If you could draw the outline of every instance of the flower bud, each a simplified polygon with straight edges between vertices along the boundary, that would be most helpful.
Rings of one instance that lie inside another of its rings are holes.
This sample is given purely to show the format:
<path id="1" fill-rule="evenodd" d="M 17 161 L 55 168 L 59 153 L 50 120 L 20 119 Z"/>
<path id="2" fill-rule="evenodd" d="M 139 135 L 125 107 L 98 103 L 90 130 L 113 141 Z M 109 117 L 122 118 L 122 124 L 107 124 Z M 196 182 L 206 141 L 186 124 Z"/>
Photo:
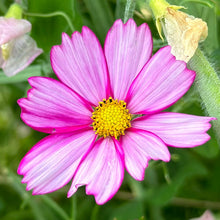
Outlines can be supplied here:
<path id="1" fill-rule="evenodd" d="M 156 20 L 156 25 L 159 33 L 162 39 L 161 30 L 162 28 L 169 45 L 172 47 L 171 53 L 179 60 L 182 60 L 188 62 L 195 52 L 198 46 L 198 42 L 205 40 L 208 34 L 208 28 L 206 23 L 202 19 L 196 18 L 178 10 L 179 9 L 184 7 L 180 6 L 170 5 L 164 0 L 150 0 L 150 6 L 155 16 Z"/>
<path id="2" fill-rule="evenodd" d="M 26 20 L 21 19 L 22 15 L 22 9 L 19 5 L 15 3 L 16 4 L 12 4 L 5 16 L 6 17 L 0 17 L 0 31 L 1 29 L 0 36 L 0 68 L 2 68 L 4 72 L 7 76 L 12 76 L 16 74 L 25 68 L 39 55 L 43 52 L 42 49 L 37 48 L 36 42 L 30 37 L 27 33 L 31 31 L 31 23 Z"/>

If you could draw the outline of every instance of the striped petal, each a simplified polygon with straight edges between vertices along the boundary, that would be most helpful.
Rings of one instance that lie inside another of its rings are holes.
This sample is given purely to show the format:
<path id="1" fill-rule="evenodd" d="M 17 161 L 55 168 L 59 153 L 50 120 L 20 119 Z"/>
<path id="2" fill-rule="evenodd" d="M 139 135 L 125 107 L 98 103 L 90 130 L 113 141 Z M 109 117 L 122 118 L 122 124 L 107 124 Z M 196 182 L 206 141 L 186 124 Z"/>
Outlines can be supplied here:
<path id="1" fill-rule="evenodd" d="M 83 157 L 89 150 L 93 144 L 95 140 L 96 136 L 92 130 L 85 130 L 80 132 L 60 134 L 51 135 L 45 138 L 35 145 L 25 156 L 22 160 L 18 168 L 18 174 L 25 175 L 21 183 L 27 183 L 27 190 L 33 189 L 33 194 L 43 194 L 47 193 L 52 192 L 64 186 L 70 181 L 74 174 L 80 162 Z"/>
<path id="2" fill-rule="evenodd" d="M 102 99 L 107 97 L 108 93 L 108 79 L 106 63 L 102 48 L 98 40 L 92 31 L 88 27 L 83 27 L 81 35 L 79 32 L 74 32 L 71 39 L 69 37 L 67 34 L 63 33 L 62 38 L 62 44 L 59 46 L 54 46 L 51 51 L 51 61 L 52 67 L 54 71 L 60 80 L 71 88 L 88 101 L 93 105 L 97 106 Z"/>
<path id="3" fill-rule="evenodd" d="M 140 181 L 144 179 L 145 168 L 148 166 L 148 161 L 152 159 L 155 160 L 162 160 L 168 162 L 170 159 L 170 154 L 166 146 L 162 140 L 160 138 L 153 134 L 149 132 L 137 129 L 128 129 L 123 137 L 122 135 L 121 138 L 121 144 L 123 148 L 125 160 L 125 166 L 130 175 L 135 179 Z"/>
<path id="4" fill-rule="evenodd" d="M 129 88 L 136 75 L 140 72 L 144 65 L 149 59 L 152 53 L 152 39 L 150 30 L 147 24 L 143 24 L 138 28 L 133 19 L 129 19 L 125 25 L 121 20 L 117 20 L 109 31 L 106 38 L 105 45 L 104 49 L 110 76 L 111 87 L 113 91 L 113 97 L 120 100 L 124 100 L 127 94 Z"/>
<path id="5" fill-rule="evenodd" d="M 142 117 L 137 119 L 132 122 L 132 127 L 149 131 L 155 134 L 161 138 L 167 145 L 177 147 L 193 147 L 204 144 L 206 142 L 211 138 L 206 132 L 211 126 L 210 121 L 216 119 L 209 117 L 203 117 L 197 116 L 178 113 L 165 112 L 161 113 Z"/>
<path id="6" fill-rule="evenodd" d="M 91 109 L 89 110 L 85 102 L 83 102 L 81 98 L 70 89 L 63 84 L 53 79 L 44 77 L 29 77 L 29 82 L 33 88 L 28 91 L 28 97 L 18 100 L 18 103 L 22 109 L 21 116 L 22 119 L 26 124 L 39 131 L 49 133 L 54 133 L 67 132 L 87 126 L 92 123 L 91 114 L 92 116 Z"/>
<path id="7" fill-rule="evenodd" d="M 123 157 L 118 144 L 116 140 L 114 141 L 110 138 L 101 139 L 97 141 L 93 148 L 81 164 L 75 175 L 70 189 L 68 193 L 68 197 L 72 196 L 77 190 L 78 186 L 86 185 L 86 193 L 90 195 L 94 195 L 96 201 L 99 205 L 103 204 L 112 198 L 119 188 L 122 182 L 124 174 L 124 170 Z"/>
<path id="8" fill-rule="evenodd" d="M 194 80 L 195 76 L 195 72 L 191 70 L 187 69 L 185 62 L 181 61 L 177 61 L 170 51 L 171 50 L 169 46 L 166 46 L 159 50 L 150 60 L 145 66 L 140 73 L 133 82 L 129 90 L 126 100 L 128 104 L 128 108 L 132 114 L 148 114 L 160 111 L 167 108 L 173 104 L 186 93 L 192 84 Z"/>

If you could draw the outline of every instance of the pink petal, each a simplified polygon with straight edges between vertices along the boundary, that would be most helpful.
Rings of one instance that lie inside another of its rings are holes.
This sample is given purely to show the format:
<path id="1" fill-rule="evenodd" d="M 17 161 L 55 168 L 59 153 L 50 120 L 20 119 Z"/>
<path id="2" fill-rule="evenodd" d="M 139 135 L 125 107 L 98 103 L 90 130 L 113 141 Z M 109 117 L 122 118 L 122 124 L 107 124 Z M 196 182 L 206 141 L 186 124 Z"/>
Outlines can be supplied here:
<path id="1" fill-rule="evenodd" d="M 155 134 L 161 138 L 167 145 L 177 147 L 193 147 L 204 144 L 206 142 L 210 139 L 209 135 L 205 132 L 211 127 L 210 121 L 216 119 L 209 117 L 201 117 L 197 116 L 178 113 L 165 112 L 162 113 L 141 117 L 137 119 L 132 122 L 132 127 L 149 131 Z"/>
<path id="2" fill-rule="evenodd" d="M 35 145 L 26 155 L 22 160 L 18 168 L 18 174 L 25 175 L 21 183 L 27 183 L 27 190 L 34 189 L 32 194 L 43 194 L 47 193 L 52 192 L 62 187 L 68 183 L 73 176 L 81 160 L 94 143 L 96 136 L 92 130 L 85 130 L 80 132 L 60 134 L 51 135 L 45 138 Z"/>
<path id="3" fill-rule="evenodd" d="M 160 111 L 169 107 L 185 94 L 193 83 L 195 76 L 195 72 L 187 69 L 185 62 L 181 61 L 177 61 L 174 56 L 170 52 L 170 47 L 166 46 L 158 51 L 150 60 L 145 66 L 140 73 L 136 78 L 132 84 L 129 90 L 128 95 L 126 100 L 128 104 L 128 108 L 132 114 L 146 114 Z"/>
<path id="4" fill-rule="evenodd" d="M 24 122 L 28 125 L 39 131 L 46 132 L 46 133 L 67 132 L 77 129 L 83 126 L 87 126 L 92 123 L 91 112 L 81 98 L 69 88 L 63 84 L 53 79 L 44 77 L 29 77 L 29 82 L 33 88 L 28 91 L 28 97 L 18 100 L 18 104 L 19 104 L 22 110 L 21 117 Z"/>
<path id="5" fill-rule="evenodd" d="M 51 51 L 51 61 L 52 67 L 54 71 L 61 81 L 70 87 L 84 98 L 96 106 L 104 98 L 108 97 L 108 77 L 106 63 L 102 48 L 98 40 L 92 31 L 88 27 L 83 27 L 81 35 L 79 32 L 74 32 L 71 40 L 67 34 L 63 33 L 62 38 L 62 44 L 59 46 L 54 46 Z"/>
<path id="6" fill-rule="evenodd" d="M 162 140 L 158 137 L 152 133 L 143 130 L 135 129 L 127 129 L 125 135 L 121 137 L 121 144 L 123 148 L 125 160 L 125 166 L 130 175 L 135 179 L 140 181 L 144 179 L 145 168 L 148 166 L 148 162 L 150 159 L 157 160 L 162 160 L 166 162 L 170 161 L 170 154 L 166 146 Z"/>
<path id="7" fill-rule="evenodd" d="M 109 72 L 110 76 L 111 87 L 113 91 L 114 97 L 120 100 L 124 100 L 127 94 L 127 92 L 133 80 L 143 67 L 145 63 L 149 60 L 152 52 L 152 39 L 150 30 L 147 24 L 143 24 L 138 28 L 133 19 L 129 19 L 125 25 L 121 20 L 117 20 L 109 31 L 106 38 L 105 45 L 105 53 Z"/>
<path id="8" fill-rule="evenodd" d="M 110 138 L 107 138 L 98 140 L 91 151 L 84 160 L 79 167 L 75 175 L 70 189 L 68 193 L 68 197 L 72 196 L 77 190 L 78 186 L 86 185 L 86 193 L 90 195 L 94 195 L 96 200 L 97 204 L 101 205 L 111 199 L 118 190 L 122 182 L 124 174 L 124 169 L 123 156 L 120 150 L 120 147 L 116 140 L 114 141 Z"/>
<path id="9" fill-rule="evenodd" d="M 42 49 L 37 48 L 36 42 L 29 36 L 28 35 L 24 35 L 22 36 L 17 38 L 9 43 L 9 48 L 10 46 L 12 47 L 10 53 L 9 58 L 3 63 L 2 68 L 4 72 L 7 76 L 12 76 L 16 74 L 26 68 L 36 57 L 40 55 L 43 51 Z"/>
<path id="10" fill-rule="evenodd" d="M 0 45 L 7 43 L 12 40 L 18 37 L 23 35 L 31 30 L 31 23 L 26 20 L 22 19 L 7 18 L 1 17 L 0 18 Z"/>

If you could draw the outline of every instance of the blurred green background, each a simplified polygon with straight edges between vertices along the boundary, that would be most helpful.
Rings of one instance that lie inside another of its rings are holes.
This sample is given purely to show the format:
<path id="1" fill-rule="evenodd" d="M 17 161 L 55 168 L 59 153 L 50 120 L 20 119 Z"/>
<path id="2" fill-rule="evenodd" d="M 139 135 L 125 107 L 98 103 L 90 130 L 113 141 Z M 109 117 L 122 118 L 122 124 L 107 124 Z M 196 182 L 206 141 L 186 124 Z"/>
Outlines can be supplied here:
<path id="1" fill-rule="evenodd" d="M 45 51 L 27 68 L 16 76 L 8 78 L 0 71 L 0 220 L 57 220 L 61 219 L 78 220 L 132 220 L 136 219 L 145 220 L 150 219 L 154 220 L 187 219 L 200 216 L 205 210 L 210 209 L 218 220 L 220 217 L 220 160 L 219 147 L 212 129 L 210 130 L 211 140 L 202 146 L 191 149 L 182 149 L 168 148 L 172 154 L 172 159 L 170 163 L 166 163 L 158 161 L 152 161 L 146 171 L 145 180 L 141 182 L 135 181 L 126 173 L 122 186 L 116 196 L 103 206 L 96 205 L 93 196 L 87 196 L 82 186 L 72 198 L 67 199 L 66 195 L 70 184 L 57 191 L 48 195 L 32 196 L 30 192 L 25 192 L 25 185 L 20 183 L 21 179 L 16 172 L 19 162 L 28 150 L 42 138 L 45 134 L 32 130 L 20 120 L 20 109 L 17 104 L 17 99 L 25 96 L 29 86 L 27 82 L 27 78 L 34 75 L 39 75 L 55 77 L 50 66 L 49 54 L 52 46 L 61 43 L 61 32 L 67 32 L 70 36 L 72 31 L 64 17 L 60 15 L 51 17 L 45 17 L 29 16 L 33 13 L 47 14 L 57 11 L 61 11 L 67 15 L 73 24 L 75 30 L 81 31 L 83 25 L 89 26 L 97 35 L 103 45 L 106 33 L 116 19 L 124 17 L 126 0 L 23 0 L 24 17 L 32 23 L 31 35 L 37 42 L 38 46 Z M 205 42 L 200 45 L 209 60 L 218 72 L 220 71 L 220 1 L 208 0 L 170 0 L 169 3 L 186 6 L 184 12 L 201 18 L 208 23 L 209 35 Z M 136 0 L 133 4 L 134 11 L 130 11 L 138 25 L 146 21 L 149 25 L 154 39 L 154 52 L 167 43 L 161 41 L 155 27 L 155 23 L 148 5 L 148 1 Z M 169 109 L 169 111 L 181 112 L 198 115 L 205 115 L 204 108 L 196 91 L 193 86 L 185 96 Z M 7 0 L 0 0 L 0 16 L 3 16 L 13 1 Z"/>

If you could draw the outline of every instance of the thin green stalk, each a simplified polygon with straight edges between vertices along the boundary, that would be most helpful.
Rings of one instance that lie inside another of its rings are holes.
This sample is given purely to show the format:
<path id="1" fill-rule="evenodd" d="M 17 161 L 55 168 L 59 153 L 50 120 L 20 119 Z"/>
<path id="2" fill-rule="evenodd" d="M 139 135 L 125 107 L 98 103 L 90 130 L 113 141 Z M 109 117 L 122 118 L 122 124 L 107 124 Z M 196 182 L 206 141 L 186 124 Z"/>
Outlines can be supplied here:
<path id="1" fill-rule="evenodd" d="M 128 178 L 129 182 L 129 185 L 131 189 L 132 193 L 135 197 L 136 198 L 140 200 L 142 200 L 143 199 L 144 191 L 143 187 L 140 182 L 139 182 L 135 180 L 129 176 Z"/>
<path id="2" fill-rule="evenodd" d="M 208 115 L 217 118 L 217 120 L 213 121 L 213 127 L 216 134 L 216 137 L 220 144 L 220 80 L 217 74 L 214 69 L 204 55 L 200 49 L 197 49 L 196 53 L 195 54 L 191 59 L 188 64 L 189 64 L 190 68 L 196 71 L 196 75 L 195 86 L 199 93 L 206 111 L 207 111 Z"/>
<path id="3" fill-rule="evenodd" d="M 98 214 L 100 207 L 100 206 L 95 204 L 94 208 L 93 208 L 91 216 L 91 220 L 98 220 Z"/>
<path id="4" fill-rule="evenodd" d="M 164 176 L 165 179 L 168 184 L 171 184 L 171 180 L 168 169 L 166 163 L 162 163 L 163 168 Z"/>
<path id="5" fill-rule="evenodd" d="M 75 195 L 71 197 L 71 216 L 70 220 L 76 220 L 77 212 L 77 202 L 76 195 Z"/>
<path id="6" fill-rule="evenodd" d="M 75 30 L 74 26 L 71 21 L 71 20 L 67 14 L 61 11 L 58 11 L 54 12 L 45 14 L 41 13 L 34 13 L 24 12 L 23 11 L 24 15 L 34 17 L 43 17 L 47 18 L 48 17 L 61 16 L 65 19 L 69 26 L 72 32 L 76 31 Z"/>
<path id="7" fill-rule="evenodd" d="M 211 209 L 220 210 L 220 202 L 211 201 L 203 200 L 197 200 L 195 199 L 183 198 L 176 197 L 172 199 L 171 202 L 172 205 L 183 207 L 192 207 L 202 209 L 200 208 L 207 209 Z"/>
<path id="8" fill-rule="evenodd" d="M 70 220 L 69 216 L 66 213 L 60 206 L 49 197 L 45 195 L 42 195 L 38 198 L 41 198 L 44 203 L 45 203 L 50 207 L 64 220 Z"/>
<path id="9" fill-rule="evenodd" d="M 136 0 L 127 0 L 125 8 L 124 17 L 124 23 L 126 23 L 128 19 L 133 17 L 134 9 L 135 11 Z"/>

